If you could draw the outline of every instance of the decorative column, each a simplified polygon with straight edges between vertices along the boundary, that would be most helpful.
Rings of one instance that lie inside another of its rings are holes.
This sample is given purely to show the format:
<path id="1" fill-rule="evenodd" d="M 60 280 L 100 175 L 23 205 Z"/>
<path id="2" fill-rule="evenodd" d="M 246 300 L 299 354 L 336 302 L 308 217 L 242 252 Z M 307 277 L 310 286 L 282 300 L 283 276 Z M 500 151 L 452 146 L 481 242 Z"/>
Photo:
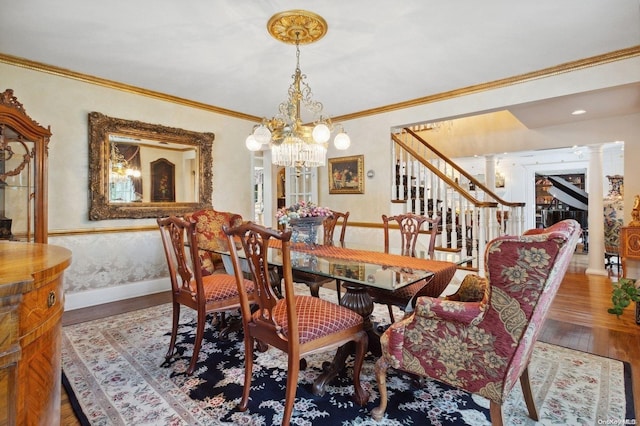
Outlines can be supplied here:
<path id="1" fill-rule="evenodd" d="M 589 234 L 588 257 L 588 266 L 585 273 L 595 275 L 608 275 L 604 267 L 604 229 L 603 210 L 604 206 L 603 199 L 603 167 L 602 169 L 603 158 L 602 145 L 589 146 L 590 157 L 589 155 L 588 184 L 588 230 Z"/>
<path id="2" fill-rule="evenodd" d="M 485 184 L 490 190 L 495 191 L 495 175 L 496 171 L 495 164 L 495 155 L 486 155 L 485 158 Z"/>

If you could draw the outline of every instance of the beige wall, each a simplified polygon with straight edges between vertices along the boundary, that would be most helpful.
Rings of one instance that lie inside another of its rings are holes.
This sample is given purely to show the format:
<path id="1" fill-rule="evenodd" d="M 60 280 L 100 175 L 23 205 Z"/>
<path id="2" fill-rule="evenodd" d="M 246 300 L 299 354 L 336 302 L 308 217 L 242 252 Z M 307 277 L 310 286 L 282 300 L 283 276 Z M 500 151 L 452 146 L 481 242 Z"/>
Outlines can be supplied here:
<path id="1" fill-rule="evenodd" d="M 213 149 L 213 203 L 216 208 L 235 211 L 247 215 L 251 212 L 250 192 L 250 174 L 238 172 L 250 169 L 250 157 L 244 148 L 244 139 L 251 130 L 253 123 L 205 111 L 81 82 L 70 79 L 0 63 L 0 90 L 11 88 L 30 116 L 44 126 L 50 126 L 53 135 L 50 142 L 49 161 L 49 231 L 131 226 L 154 223 L 152 219 L 138 220 L 117 220 L 93 222 L 88 220 L 88 113 L 95 111 L 114 117 L 215 134 Z"/>
<path id="2" fill-rule="evenodd" d="M 216 133 L 213 154 L 213 204 L 216 209 L 240 212 L 246 219 L 251 217 L 251 158 L 243 143 L 253 124 L 246 121 L 28 69 L 0 63 L 1 89 L 11 88 L 32 118 L 52 130 L 49 160 L 49 213 L 50 243 L 68 246 L 74 253 L 74 262 L 65 277 L 68 307 L 79 307 L 167 289 L 165 266 L 157 232 L 92 233 L 95 229 L 155 225 L 153 219 L 88 221 L 88 146 L 87 113 L 96 111 L 110 116 L 199 131 Z M 329 195 L 326 168 L 319 169 L 320 188 L 319 203 L 340 210 L 350 210 L 353 222 L 379 222 L 381 213 L 389 212 L 392 170 L 389 161 L 391 128 L 414 123 L 466 116 L 541 99 L 640 81 L 640 57 L 490 91 L 343 122 L 353 143 L 346 152 L 330 148 L 329 158 L 365 154 L 364 170 L 375 170 L 375 178 L 365 180 L 365 195 Z M 539 130 L 532 134 L 517 133 L 502 139 L 498 146 L 492 145 L 493 139 L 485 138 L 456 146 L 447 145 L 451 156 L 463 157 L 475 154 L 604 143 L 600 129 L 614 125 L 619 131 L 619 140 L 625 140 L 625 223 L 630 219 L 630 206 L 634 194 L 640 194 L 640 171 L 635 163 L 640 156 L 640 121 L 636 116 L 611 118 L 576 126 L 565 126 Z M 61 232 L 88 230 L 87 233 L 55 236 Z"/>

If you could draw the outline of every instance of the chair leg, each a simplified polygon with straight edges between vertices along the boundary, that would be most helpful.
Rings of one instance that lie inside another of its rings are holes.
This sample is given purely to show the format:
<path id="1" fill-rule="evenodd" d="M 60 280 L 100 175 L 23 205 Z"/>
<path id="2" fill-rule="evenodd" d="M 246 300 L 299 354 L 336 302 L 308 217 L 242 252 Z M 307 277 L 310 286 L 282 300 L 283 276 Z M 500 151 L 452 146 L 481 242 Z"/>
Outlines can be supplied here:
<path id="1" fill-rule="evenodd" d="M 287 426 L 290 424 L 290 420 L 293 410 L 297 388 L 297 384 L 299 372 L 299 359 L 293 356 L 289 352 L 288 357 L 287 388 L 285 394 L 285 404 L 282 423 L 282 426 Z"/>
<path id="2" fill-rule="evenodd" d="M 341 284 L 342 284 L 341 280 L 336 280 L 336 287 L 338 302 L 339 305 L 341 305 Z"/>
<path id="3" fill-rule="evenodd" d="M 165 356 L 165 360 L 168 361 L 173 355 L 175 348 L 175 344 L 177 336 L 177 331 L 179 323 L 180 311 L 180 304 L 175 302 L 173 304 L 173 309 L 172 328 L 169 346 L 168 352 Z"/>
<path id="4" fill-rule="evenodd" d="M 368 335 L 364 330 L 359 333 L 357 338 L 355 341 L 356 346 L 354 370 L 353 369 L 354 390 L 354 394 L 353 398 L 355 402 L 361 406 L 365 406 L 368 402 L 370 394 L 362 387 L 360 380 L 360 374 L 364 359 L 368 346 Z"/>
<path id="5" fill-rule="evenodd" d="M 395 320 L 393 312 L 393 308 L 391 304 L 388 304 L 387 306 L 388 308 L 389 316 L 392 324 L 393 322 L 394 324 Z"/>
<path id="6" fill-rule="evenodd" d="M 377 361 L 375 365 L 375 369 L 376 379 L 377 380 L 380 398 L 380 405 L 372 410 L 371 414 L 374 420 L 379 421 L 383 418 L 387 407 L 387 390 L 386 379 L 387 371 L 390 365 L 384 357 L 380 357 Z"/>
<path id="7" fill-rule="evenodd" d="M 310 282 L 312 283 L 307 283 L 309 287 L 311 296 L 318 298 L 319 298 L 319 292 L 320 284 L 316 282 Z"/>
<path id="8" fill-rule="evenodd" d="M 241 411 L 245 411 L 248 407 L 249 394 L 250 392 L 252 377 L 253 355 L 253 351 L 254 339 L 245 330 L 244 344 L 245 342 L 245 372 L 244 383 L 241 401 L 239 403 L 237 408 Z"/>
<path id="9" fill-rule="evenodd" d="M 530 382 L 528 371 L 528 367 L 524 369 L 524 370 L 520 378 L 521 385 L 523 392 L 524 399 L 529 413 L 529 417 L 537 422 L 539 419 L 537 410 L 534 399 L 533 394 L 531 387 Z"/>
<path id="10" fill-rule="evenodd" d="M 192 375 L 195 369 L 204 334 L 204 330 L 206 318 L 206 313 L 203 311 L 198 311 L 197 318 L 196 333 L 193 352 L 190 364 L 187 370 L 187 375 Z"/>
<path id="11" fill-rule="evenodd" d="M 502 415 L 501 405 L 493 401 L 490 401 L 490 415 L 492 426 L 503 426 L 503 422 Z"/>

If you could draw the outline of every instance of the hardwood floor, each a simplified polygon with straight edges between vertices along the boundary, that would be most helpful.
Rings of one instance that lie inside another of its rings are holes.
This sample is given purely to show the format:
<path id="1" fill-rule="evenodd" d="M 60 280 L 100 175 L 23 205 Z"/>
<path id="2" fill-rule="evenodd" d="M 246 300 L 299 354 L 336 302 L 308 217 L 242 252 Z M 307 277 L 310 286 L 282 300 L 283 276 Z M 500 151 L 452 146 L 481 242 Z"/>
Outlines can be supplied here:
<path id="1" fill-rule="evenodd" d="M 606 312 L 610 304 L 611 280 L 606 277 L 583 274 L 586 268 L 585 255 L 576 254 L 569 269 L 551 306 L 547 319 L 538 340 L 582 351 L 629 362 L 632 366 L 634 403 L 637 417 L 640 404 L 640 325 L 635 324 L 634 309 L 630 306 L 620 318 Z M 170 301 L 170 294 L 167 292 L 145 297 L 67 312 L 63 315 L 63 326 L 152 306 Z M 62 399 L 61 425 L 79 425 L 63 388 Z"/>

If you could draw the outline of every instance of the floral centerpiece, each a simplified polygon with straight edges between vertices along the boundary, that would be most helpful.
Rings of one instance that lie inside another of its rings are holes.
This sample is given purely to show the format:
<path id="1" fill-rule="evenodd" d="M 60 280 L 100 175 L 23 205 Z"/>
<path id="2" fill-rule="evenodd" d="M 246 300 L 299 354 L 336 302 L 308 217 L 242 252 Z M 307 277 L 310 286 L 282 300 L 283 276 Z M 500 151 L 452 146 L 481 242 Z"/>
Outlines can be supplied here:
<path id="1" fill-rule="evenodd" d="M 331 216 L 332 214 L 331 210 L 325 207 L 320 207 L 311 202 L 307 202 L 302 200 L 297 203 L 288 207 L 284 207 L 277 210 L 276 217 L 279 225 L 289 225 L 293 219 L 294 223 L 296 219 L 307 218 L 323 218 Z"/>
<path id="2" fill-rule="evenodd" d="M 318 206 L 313 203 L 304 201 L 300 201 L 292 206 L 280 208 L 277 212 L 276 217 L 280 225 L 289 226 L 292 230 L 291 241 L 297 243 L 303 243 L 312 248 L 317 244 L 317 236 L 318 228 L 322 223 L 325 218 L 332 215 L 331 210 L 327 208 Z"/>

